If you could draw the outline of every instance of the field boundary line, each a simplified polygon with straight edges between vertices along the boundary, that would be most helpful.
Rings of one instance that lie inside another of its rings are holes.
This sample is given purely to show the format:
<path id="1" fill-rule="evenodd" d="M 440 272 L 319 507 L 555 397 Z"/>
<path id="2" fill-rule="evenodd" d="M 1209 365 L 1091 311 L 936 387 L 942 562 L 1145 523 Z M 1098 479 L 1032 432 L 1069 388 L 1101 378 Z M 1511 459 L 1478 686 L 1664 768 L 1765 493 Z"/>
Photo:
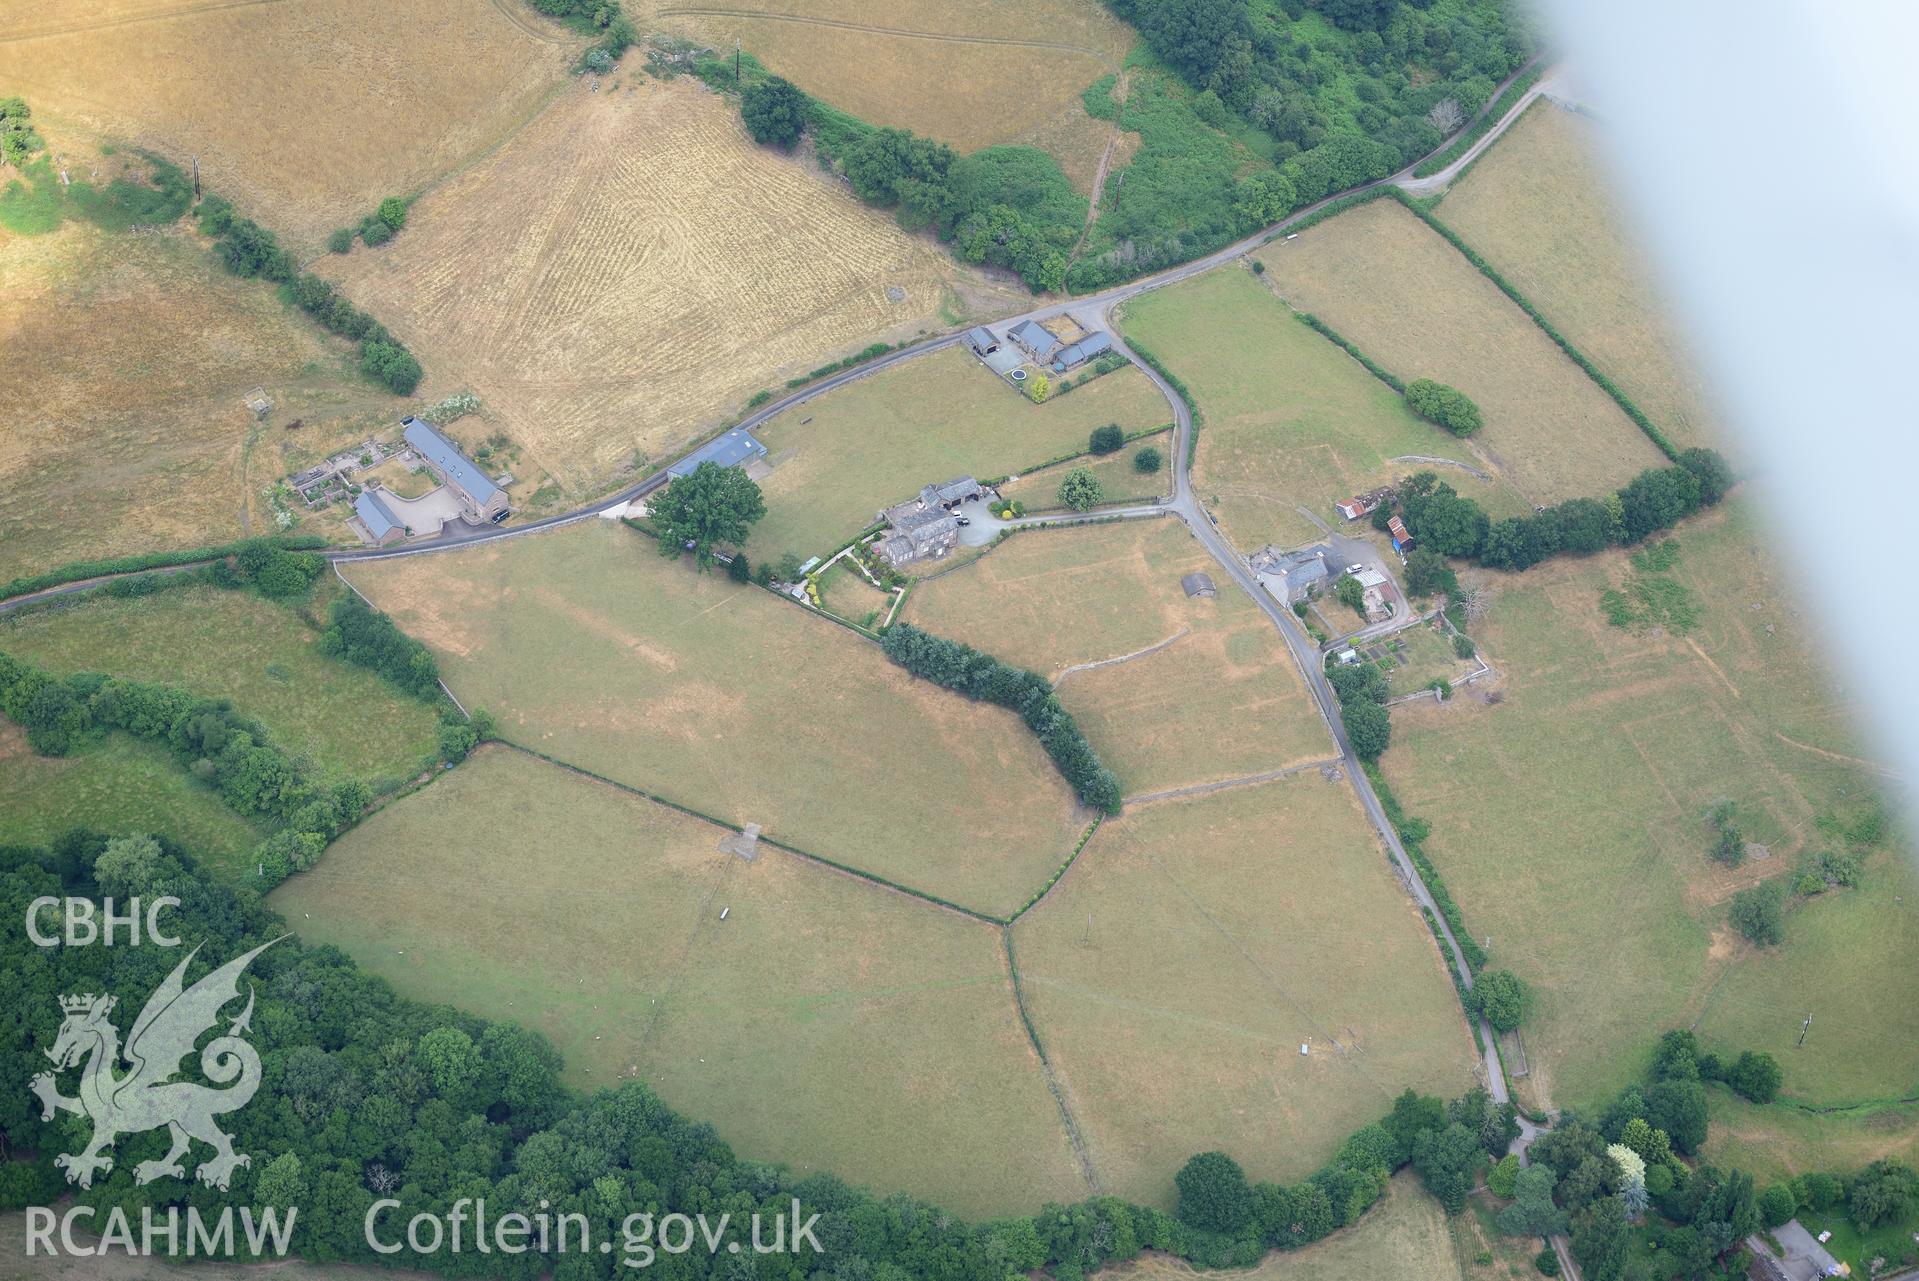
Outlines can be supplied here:
<path id="1" fill-rule="evenodd" d="M 657 10 L 655 17 L 722 17 L 795 23 L 870 34 L 940 42 L 1033 48 L 1084 54 L 1117 71 L 1117 63 L 1096 49 L 1064 42 L 997 36 L 972 36 L 955 33 L 929 32 L 887 27 L 808 15 L 704 6 L 676 6 Z"/>
<path id="2" fill-rule="evenodd" d="M 1165 649 L 1191 633 L 1192 629 L 1189 624 L 1170 636 L 1145 648 L 1126 654 L 1090 662 L 1072 665 L 1062 670 L 1051 683 L 1056 691 L 1069 675 L 1077 672 L 1095 670 L 1124 663 L 1147 656 Z"/>
<path id="3" fill-rule="evenodd" d="M 879 887 L 992 926 L 1005 926 L 1005 919 L 948 901 L 931 894 L 787 843 L 762 833 L 759 842 L 793 856 Z M 743 827 L 639 787 L 616 780 L 503 737 L 491 741 L 575 774 L 665 807 L 735 834 L 742 834 Z"/>
<path id="4" fill-rule="evenodd" d="M 1081 1168 L 1082 1176 L 1094 1195 L 1101 1195 L 1101 1184 L 1080 1130 L 1024 1000 L 1021 978 L 1016 959 L 1011 923 L 1001 926 L 1004 956 L 1017 1014 L 1040 1063 L 1043 1078 L 1056 1103 L 1069 1143 Z"/>
<path id="5" fill-rule="evenodd" d="M 1301 763 L 1264 772 L 1126 797 L 1122 801 L 1122 805 L 1129 806 L 1210 794 L 1218 791 L 1276 781 L 1313 769 L 1344 768 L 1344 761 L 1336 756 Z"/>

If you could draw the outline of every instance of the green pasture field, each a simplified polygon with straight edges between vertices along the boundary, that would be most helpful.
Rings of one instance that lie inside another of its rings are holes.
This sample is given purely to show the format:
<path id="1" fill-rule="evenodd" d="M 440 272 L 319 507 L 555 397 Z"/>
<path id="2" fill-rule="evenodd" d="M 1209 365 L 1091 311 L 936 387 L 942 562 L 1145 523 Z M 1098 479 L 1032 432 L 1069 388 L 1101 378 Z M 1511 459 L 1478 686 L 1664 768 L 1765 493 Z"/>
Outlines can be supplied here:
<path id="1" fill-rule="evenodd" d="M 335 943 L 406 994 L 538 1028 L 563 1051 L 570 1080 L 586 1089 L 639 1075 L 686 1115 L 711 1120 L 744 1157 L 825 1171 L 880 1191 L 904 1190 L 966 1215 L 1030 1210 L 1046 1200 L 1072 1201 L 1087 1194 L 1037 1057 L 1019 1021 L 997 929 L 763 845 L 751 862 L 717 848 L 723 829 L 505 747 L 492 747 L 344 835 L 314 868 L 279 887 L 270 900 L 309 941 Z M 474 879 L 475 833 L 483 833 L 484 889 Z"/>
<path id="2" fill-rule="evenodd" d="M 1547 504 L 1615 489 L 1641 470 L 1667 461 L 1638 427 L 1504 294 L 1446 241 L 1394 201 L 1374 201 L 1263 249 L 1254 257 L 1268 267 L 1264 277 L 1291 305 L 1317 315 L 1400 379 L 1432 378 L 1456 387 L 1480 405 L 1486 425 L 1469 440 L 1482 466 L 1509 480 L 1531 503 Z"/>
<path id="3" fill-rule="evenodd" d="M 1365 821 L 1349 786 L 1311 770 L 1287 779 L 1139 807 L 1103 825 L 1059 885 L 1012 930 L 1026 1004 L 1107 1192 L 1171 1208 L 1173 1173 L 1194 1153 L 1216 1148 L 1233 1153 L 1254 1179 L 1298 1179 L 1324 1162 L 1351 1131 L 1378 1118 L 1405 1087 L 1451 1096 L 1471 1084 L 1476 1051 L 1435 943 Z"/>
<path id="4" fill-rule="evenodd" d="M 1611 179 L 1599 157 L 1599 124 L 1542 99 L 1527 111 L 1447 194 L 1437 214 L 1488 260 L 1623 389 L 1679 447 L 1716 444 L 1724 434 L 1709 388 L 1687 357 L 1686 347 L 1662 300 L 1625 214 L 1610 197 Z"/>
<path id="5" fill-rule="evenodd" d="M 768 511 L 751 535 L 746 551 L 755 563 L 793 552 L 803 557 L 825 554 L 875 521 L 878 510 L 916 496 L 922 486 L 970 474 L 983 480 L 1004 475 L 1086 448 L 1091 430 L 1114 421 L 1130 433 L 1168 422 L 1171 409 L 1143 373 L 1128 366 L 1037 406 L 984 367 L 967 350 L 957 346 L 882 371 L 787 411 L 758 431 L 773 470 L 761 483 Z"/>
<path id="6" fill-rule="evenodd" d="M 1762 1188 L 1768 1182 L 1811 1171 L 1848 1172 L 1884 1157 L 1899 1157 L 1911 1163 L 1919 1159 L 1919 1104 L 1911 1103 L 1840 1112 L 1816 1113 L 1784 1102 L 1755 1106 L 1724 1088 L 1714 1087 L 1709 1094 L 1710 1128 L 1703 1155 L 1721 1168 L 1735 1167 L 1751 1171 Z"/>
<path id="7" fill-rule="evenodd" d="M 28 745 L 23 730 L 0 720 L 0 844 L 39 845 L 77 827 L 117 836 L 134 832 L 168 836 L 208 864 L 230 871 L 242 865 L 266 833 L 228 808 L 216 792 L 197 783 L 166 749 L 117 734 L 64 759 L 38 756 Z"/>
<path id="8" fill-rule="evenodd" d="M 59 673 L 90 671 L 180 686 L 203 696 L 230 699 L 241 713 L 261 723 L 288 754 L 307 757 L 322 772 L 370 781 L 396 781 L 418 770 L 436 751 L 437 712 L 424 702 L 398 691 L 373 673 L 318 652 L 319 631 L 294 610 L 247 593 L 196 585 L 166 589 L 145 597 L 117 598 L 92 593 L 73 603 L 0 621 L 0 649 Z"/>
<path id="9" fill-rule="evenodd" d="M 1219 1273 L 1202 1271 L 1176 1258 L 1151 1253 L 1099 1275 L 1107 1281 L 1194 1281 L 1223 1274 L 1240 1281 L 1382 1281 L 1387 1278 L 1419 1278 L 1423 1281 L 1458 1281 L 1490 1275 L 1503 1278 L 1505 1274 L 1478 1269 L 1468 1273 L 1461 1268 L 1453 1243 L 1454 1228 L 1437 1202 L 1422 1189 L 1409 1171 L 1391 1179 L 1386 1195 L 1356 1223 L 1302 1249 L 1270 1252 L 1253 1268 Z"/>
<path id="10" fill-rule="evenodd" d="M 999 492 L 1007 499 L 1019 499 L 1032 511 L 1061 507 L 1057 494 L 1059 483 L 1072 468 L 1085 467 L 1099 479 L 1105 501 L 1147 502 L 1170 491 L 1173 437 L 1169 430 L 1128 444 L 1121 451 L 1103 458 L 1084 457 L 1020 475 L 1018 479 L 999 486 Z M 1142 446 L 1158 449 L 1163 461 L 1160 469 L 1153 473 L 1139 473 L 1134 464 L 1134 455 Z"/>
<path id="11" fill-rule="evenodd" d="M 1129 795 L 1234 778 L 1335 755 L 1328 733 L 1280 636 L 1251 599 L 1230 582 L 1182 525 L 1168 518 L 1034 531 L 1015 536 L 972 565 L 923 583 L 907 598 L 906 618 L 930 631 L 958 639 L 1054 679 L 1060 698 Z M 1211 574 L 1220 593 L 1214 598 L 1186 598 L 1181 576 L 1196 571 Z M 1085 671 L 1068 668 L 1128 655 L 1127 661 Z"/>
<path id="12" fill-rule="evenodd" d="M 1188 384 L 1204 415 L 1193 478 L 1195 493 L 1212 509 L 1235 544 L 1248 553 L 1269 542 L 1286 548 L 1316 539 L 1319 531 L 1298 509 L 1305 507 L 1333 526 L 1345 525 L 1334 509 L 1335 502 L 1431 465 L 1392 459 L 1413 456 L 1448 458 L 1491 472 L 1467 444 L 1410 413 L 1399 396 L 1325 338 L 1295 319 L 1284 303 L 1247 271 L 1215 270 L 1196 279 L 1134 299 L 1125 306 L 1124 328 Z M 1531 509 L 1508 485 L 1478 480 L 1460 468 L 1439 466 L 1447 481 L 1500 516 Z"/>
<path id="13" fill-rule="evenodd" d="M 1709 1045 L 1774 1052 L 1784 1069 L 1784 1098 L 1828 1106 L 1906 1094 L 1919 1074 L 1919 1001 L 1904 999 L 1919 962 L 1914 886 L 1893 854 L 1874 854 L 1863 889 L 1834 892 L 1788 911 L 1785 944 L 1760 953 L 1727 924 L 1727 902 L 1739 888 L 1791 872 L 1803 854 L 1828 844 L 1816 825 L 1822 814 L 1849 819 L 1874 801 L 1880 778 L 1831 687 L 1817 642 L 1789 604 L 1793 586 L 1762 540 L 1752 497 L 1741 495 L 1677 532 L 1682 557 L 1672 573 L 1702 601 L 1701 625 L 1686 638 L 1625 632 L 1603 621 L 1597 596 L 1624 568 L 1621 554 L 1545 564 L 1520 576 L 1491 577 L 1491 609 L 1473 633 L 1501 676 L 1496 705 L 1478 687 L 1442 708 L 1414 704 L 1395 710 L 1395 738 L 1382 767 L 1407 811 L 1432 823 L 1427 848 L 1493 959 L 1525 976 L 1538 992 L 1537 1013 L 1524 1033 L 1533 1075 L 1520 1085 L 1533 1104 L 1593 1108 L 1640 1073 L 1653 1040 L 1668 1027 L 1693 1024 Z M 1711 860 L 1706 811 L 1720 800 L 1733 800 L 1748 839 L 1765 847 L 1735 871 Z M 1816 1008 L 1816 1036 L 1794 1049 L 1802 1017 Z"/>
<path id="14" fill-rule="evenodd" d="M 1435 679 L 1456 680 L 1475 669 L 1476 663 L 1458 658 L 1451 633 L 1429 624 L 1420 624 L 1396 633 L 1383 643 L 1397 665 L 1387 673 L 1394 696 L 1411 693 L 1426 688 Z M 1337 610 L 1343 607 L 1335 603 L 1330 607 Z M 1397 651 L 1392 648 L 1392 642 L 1397 642 Z"/>
<path id="15" fill-rule="evenodd" d="M 596 520 L 567 529 L 460 552 L 355 565 L 348 572 L 357 586 L 435 653 L 456 696 L 493 713 L 507 739 L 731 822 L 762 824 L 770 837 L 995 915 L 1014 910 L 1061 864 L 1089 820 L 1034 737 L 1011 712 L 970 701 L 906 675 L 871 642 L 768 591 L 661 557 L 652 538 Z"/>

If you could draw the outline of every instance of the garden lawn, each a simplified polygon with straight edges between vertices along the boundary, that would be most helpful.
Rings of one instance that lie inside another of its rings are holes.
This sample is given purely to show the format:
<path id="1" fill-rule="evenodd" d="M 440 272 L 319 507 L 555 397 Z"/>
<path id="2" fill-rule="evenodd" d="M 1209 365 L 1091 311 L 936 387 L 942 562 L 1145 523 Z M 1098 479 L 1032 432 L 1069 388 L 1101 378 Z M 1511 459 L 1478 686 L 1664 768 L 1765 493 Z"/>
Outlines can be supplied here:
<path id="1" fill-rule="evenodd" d="M 1470 439 L 1478 454 L 1535 505 L 1600 495 L 1666 460 L 1633 422 L 1528 316 L 1450 244 L 1395 201 L 1379 199 L 1265 248 L 1254 257 L 1268 267 L 1264 278 L 1294 307 L 1314 313 L 1404 382 L 1428 377 L 1458 388 L 1479 405 L 1486 425 Z"/>
<path id="2" fill-rule="evenodd" d="M 734 823 L 760 822 L 769 836 L 982 911 L 996 914 L 1016 908 L 1064 861 L 1088 820 L 1033 735 L 1014 715 L 910 678 L 870 641 L 769 592 L 659 555 L 654 539 L 623 527 L 596 520 L 563 530 L 453 553 L 358 564 L 348 571 L 355 584 L 435 652 L 454 694 L 495 714 L 507 739 Z"/>
<path id="3" fill-rule="evenodd" d="M 1533 1074 L 1520 1088 L 1536 1104 L 1592 1109 L 1639 1074 L 1652 1043 L 1665 1027 L 1692 1025 L 1721 1052 L 1772 1051 L 1784 1068 L 1783 1096 L 1812 1106 L 1905 1095 L 1919 1075 L 1919 1006 L 1908 978 L 1919 969 L 1919 923 L 1906 865 L 1887 850 L 1872 855 L 1863 889 L 1832 892 L 1787 912 L 1784 945 L 1759 953 L 1727 924 L 1727 902 L 1738 889 L 1791 871 L 1805 852 L 1825 847 L 1821 816 L 1852 820 L 1874 803 L 1880 779 L 1832 688 L 1815 639 L 1790 603 L 1792 586 L 1761 539 L 1751 497 L 1741 495 L 1677 532 L 1682 558 L 1671 573 L 1700 600 L 1700 624 L 1689 637 L 1625 632 L 1604 622 L 1597 596 L 1625 573 L 1622 555 L 1549 563 L 1519 576 L 1492 576 L 1491 610 L 1472 633 L 1502 676 L 1496 705 L 1478 689 L 1445 705 L 1396 708 L 1394 742 L 1382 765 L 1405 808 L 1433 826 L 1426 845 L 1478 937 L 1490 938 L 1491 964 L 1512 967 L 1536 988 L 1539 1008 L 1524 1034 Z M 1708 808 L 1731 799 L 1749 840 L 1764 847 L 1736 871 L 1711 860 Z M 1794 1049 L 1802 1017 L 1816 1008 L 1815 1035 Z"/>
<path id="4" fill-rule="evenodd" d="M 1125 332 L 1166 364 L 1191 390 L 1204 414 L 1193 477 L 1194 492 L 1212 509 L 1235 544 L 1248 553 L 1270 542 L 1285 547 L 1312 541 L 1319 533 L 1301 507 L 1333 526 L 1343 524 L 1334 503 L 1433 464 L 1396 458 L 1440 457 L 1491 472 L 1470 446 L 1406 410 L 1402 398 L 1329 341 L 1296 319 L 1285 304 L 1249 272 L 1222 269 L 1130 301 L 1124 311 Z M 1444 479 L 1500 516 L 1530 509 L 1510 486 L 1479 479 L 1460 467 L 1437 466 Z"/>
<path id="5" fill-rule="evenodd" d="M 1717 444 L 1724 436 L 1722 420 L 1655 285 L 1629 219 L 1611 197 L 1611 177 L 1598 154 L 1600 124 L 1542 99 L 1527 111 L 1447 194 L 1436 212 L 1627 392 L 1679 447 Z"/>
<path id="6" fill-rule="evenodd" d="M 1063 509 L 1057 495 L 1058 486 L 1066 474 L 1075 468 L 1085 467 L 1099 480 L 1104 501 L 1148 502 L 1169 491 L 1171 475 L 1167 458 L 1172 448 L 1173 436 L 1169 431 L 1128 443 L 1120 452 L 1101 458 L 1086 456 L 1027 473 L 999 487 L 1002 497 L 1021 500 L 1028 510 Z M 1162 459 L 1160 467 L 1151 473 L 1140 473 L 1134 462 L 1134 454 L 1143 447 L 1156 448 Z"/>
<path id="7" fill-rule="evenodd" d="M 244 592 L 194 585 L 168 587 L 145 597 L 117 598 L 95 593 L 53 608 L 0 621 L 0 649 L 59 673 L 92 672 L 180 686 L 204 697 L 230 699 L 242 714 L 261 723 L 281 748 L 330 775 L 394 784 L 437 757 L 436 710 L 366 670 L 318 651 L 319 630 L 296 610 Z"/>
<path id="8" fill-rule="evenodd" d="M 1037 1057 L 1019 1022 L 997 929 L 762 845 L 752 862 L 716 848 L 723 829 L 510 748 L 494 746 L 347 833 L 315 867 L 280 886 L 271 899 L 308 941 L 335 943 L 407 995 L 538 1028 L 563 1051 L 572 1083 L 588 1089 L 638 1075 L 685 1115 L 713 1123 L 744 1158 L 826 1171 L 881 1193 L 903 1190 L 969 1216 L 1030 1210 L 1046 1200 L 1073 1201 L 1087 1194 Z M 475 850 L 469 833 L 486 832 L 484 893 L 472 889 Z"/>
<path id="9" fill-rule="evenodd" d="M 761 482 L 768 510 L 746 544 L 752 561 L 776 560 L 783 554 L 824 555 L 874 522 L 880 509 L 915 497 L 922 486 L 970 474 L 983 480 L 1003 476 L 1085 449 L 1092 429 L 1115 422 L 1130 433 L 1168 422 L 1172 410 L 1141 371 L 1123 367 L 1038 406 L 984 367 L 967 350 L 957 346 L 904 362 L 786 411 L 756 433 L 768 449 L 772 473 Z"/>
<path id="10" fill-rule="evenodd" d="M 1054 680 L 1061 700 L 1129 796 L 1238 777 L 1335 755 L 1330 737 L 1279 634 L 1253 601 L 1230 581 L 1180 523 L 1166 518 L 1022 532 L 966 568 L 921 583 L 908 598 L 904 617 L 934 633 L 959 639 Z M 1184 574 L 1209 573 L 1219 595 L 1189 599 L 1180 586 Z M 1069 669 L 1118 658 L 1126 660 L 1091 669 Z"/>
<path id="11" fill-rule="evenodd" d="M 9 722 L 0 721 L 0 844 L 40 845 L 79 827 L 113 836 L 139 832 L 171 838 L 207 864 L 230 873 L 246 865 L 246 858 L 266 833 L 228 808 L 216 792 L 197 783 L 166 749 L 117 734 L 63 759 L 33 754 L 23 731 Z"/>
<path id="12" fill-rule="evenodd" d="M 1405 1087 L 1454 1096 L 1473 1081 L 1475 1047 L 1430 931 L 1390 868 L 1347 783 L 1312 771 L 1283 780 L 1143 806 L 1102 826 L 1053 892 L 1013 927 L 1015 950 L 1028 1012 L 1059 1078 L 1105 1191 L 1171 1209 L 1174 1173 L 1192 1154 L 1216 1148 L 1232 1152 L 1253 1179 L 1297 1179 L 1324 1163 L 1351 1132 L 1378 1118 Z"/>

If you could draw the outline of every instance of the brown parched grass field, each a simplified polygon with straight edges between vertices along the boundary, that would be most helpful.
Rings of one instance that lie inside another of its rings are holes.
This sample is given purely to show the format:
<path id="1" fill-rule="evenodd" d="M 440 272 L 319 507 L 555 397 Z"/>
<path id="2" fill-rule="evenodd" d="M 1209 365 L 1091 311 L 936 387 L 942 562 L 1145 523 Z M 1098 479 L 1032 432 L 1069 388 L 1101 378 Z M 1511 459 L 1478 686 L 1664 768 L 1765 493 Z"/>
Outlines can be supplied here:
<path id="1" fill-rule="evenodd" d="M 575 527 L 460 552 L 355 565 L 347 573 L 356 586 L 435 652 L 454 695 L 495 715 L 507 739 L 733 823 L 758 822 L 772 838 L 996 916 L 1016 909 L 1065 860 L 1089 820 L 1031 733 L 1011 712 L 970 701 L 907 675 L 869 641 L 770 593 L 659 555 L 653 538 L 596 519 Z"/>
<path id="2" fill-rule="evenodd" d="M 1083 194 L 1090 194 L 1092 176 L 1114 126 L 1085 116 L 1080 91 L 1100 76 L 1116 72 L 1136 38 L 1134 32 L 1096 0 L 978 0 L 957 6 L 934 0 L 744 0 L 714 5 L 655 0 L 650 7 L 662 29 L 728 50 L 736 41 L 771 70 L 837 107 L 876 125 L 904 128 L 945 142 L 963 153 L 996 144 L 1023 143 L 1052 152 Z"/>
<path id="3" fill-rule="evenodd" d="M 355 224 L 387 195 L 410 195 L 490 147 L 533 114 L 561 80 L 585 41 L 551 24 L 518 0 L 261 0 L 211 4 L 195 0 L 81 0 L 52 6 L 32 0 L 0 0 L 0 84 L 26 98 L 38 117 L 60 124 L 75 124 L 158 151 L 183 164 L 198 155 L 204 183 L 307 253 L 317 252 L 330 229 Z"/>
<path id="4" fill-rule="evenodd" d="M 577 85 L 496 153 L 419 200 L 402 234 L 382 249 L 328 260 L 320 267 L 416 350 L 429 374 L 425 395 L 468 387 L 482 397 L 496 421 L 571 495 L 584 496 L 707 435 L 752 393 L 881 339 L 900 339 L 943 324 L 942 309 L 1003 295 L 981 275 L 960 267 L 929 238 L 907 236 L 885 212 L 867 208 L 813 166 L 750 142 L 733 105 L 688 76 L 667 83 L 630 72 L 605 81 L 597 93 Z"/>
<path id="5" fill-rule="evenodd" d="M 1087 1193 L 1037 1056 L 1019 1022 L 998 929 L 763 845 L 752 862 L 717 848 L 723 829 L 505 747 L 488 747 L 429 787 L 378 813 L 340 839 L 314 869 L 283 884 L 270 900 L 309 943 L 334 943 L 406 994 L 542 1030 L 565 1055 L 569 1080 L 588 1090 L 639 1077 L 689 1117 L 712 1122 L 746 1159 L 786 1162 L 802 1175 L 819 1169 L 882 1191 L 905 1190 L 968 1216 L 1027 1210 L 1045 1200 L 1075 1201 Z M 457 888 L 475 884 L 470 830 L 489 832 L 484 893 Z"/>
<path id="6" fill-rule="evenodd" d="M 1523 1033 L 1533 1074 L 1518 1089 L 1534 1105 L 1594 1108 L 1638 1075 L 1653 1042 L 1666 1027 L 1687 1026 L 1722 1054 L 1751 1048 L 1775 1053 L 1784 1071 L 1781 1106 L 1842 1107 L 1906 1096 L 1919 1073 L 1919 1002 L 1911 999 L 1910 975 L 1919 970 L 1919 885 L 1904 854 L 1880 848 L 1868 858 L 1859 888 L 1830 891 L 1788 907 L 1783 944 L 1756 949 L 1728 925 L 1727 902 L 1741 887 L 1792 874 L 1803 856 L 1835 845 L 1821 818 L 1851 822 L 1875 805 L 1885 782 L 1833 685 L 1814 622 L 1792 606 L 1793 586 L 1768 547 L 1752 496 L 1741 494 L 1675 532 L 1682 556 L 1670 575 L 1697 598 L 1700 623 L 1689 635 L 1637 634 L 1607 624 L 1598 597 L 1625 572 L 1620 554 L 1551 562 L 1517 576 L 1486 576 L 1480 585 L 1491 604 L 1472 634 L 1501 677 L 1496 704 L 1476 689 L 1445 704 L 1395 707 L 1393 745 L 1381 765 L 1407 811 L 1432 824 L 1426 847 L 1497 966 L 1511 967 L 1535 987 L 1538 1011 Z M 1729 799 L 1754 850 L 1736 871 L 1712 860 L 1708 809 Z M 1795 1045 L 1804 1016 L 1818 1012 L 1804 1047 Z"/>
<path id="7" fill-rule="evenodd" d="M 952 637 L 1055 680 L 1060 699 L 1130 796 L 1268 772 L 1335 755 L 1331 738 L 1283 642 L 1256 604 L 1229 581 L 1180 522 L 1165 519 L 1032 531 L 1018 535 L 967 566 L 919 584 L 908 599 L 905 619 L 937 634 Z M 1219 587 L 1217 597 L 1188 598 L 1180 586 L 1184 574 L 1209 573 Z"/>
<path id="8" fill-rule="evenodd" d="M 349 443 L 370 431 L 391 431 L 401 403 L 358 373 L 351 344 L 335 339 L 277 299 L 271 286 L 226 275 L 185 224 L 152 235 L 114 234 L 72 220 L 50 235 L 24 238 L 0 231 L 0 400 L 6 423 L 0 434 L 0 581 L 80 559 L 222 542 L 275 527 L 263 491 L 290 468 L 288 452 Z M 275 402 L 266 422 L 258 422 L 244 399 L 258 385 Z"/>
<path id="9" fill-rule="evenodd" d="M 1347 1134 L 1377 1119 L 1409 1084 L 1434 1095 L 1456 1095 L 1474 1079 L 1475 1046 L 1432 937 L 1361 812 L 1349 782 L 1313 770 L 1281 780 L 1141 806 L 1103 825 L 1050 895 L 1017 923 L 1012 932 L 1026 1004 L 1106 1192 L 1171 1208 L 1173 1172 L 1196 1151 L 1230 1151 L 1254 1179 L 1297 1179 L 1324 1163 Z"/>
<path id="10" fill-rule="evenodd" d="M 1315 314 L 1405 382 L 1428 377 L 1456 387 L 1480 405 L 1486 425 L 1470 439 L 1532 503 L 1546 504 L 1614 489 L 1648 466 L 1664 465 L 1665 459 L 1630 419 L 1527 316 L 1447 242 L 1394 201 L 1380 199 L 1271 245 L 1255 256 L 1268 267 L 1264 278 L 1295 308 Z"/>
<path id="11" fill-rule="evenodd" d="M 1490 148 L 1445 196 L 1437 215 L 1470 243 L 1622 387 L 1669 437 L 1682 447 L 1713 444 L 1725 438 L 1710 388 L 1690 361 L 1679 326 L 1672 321 L 1633 235 L 1632 222 L 1610 197 L 1611 177 L 1598 155 L 1602 125 L 1542 98 Z"/>

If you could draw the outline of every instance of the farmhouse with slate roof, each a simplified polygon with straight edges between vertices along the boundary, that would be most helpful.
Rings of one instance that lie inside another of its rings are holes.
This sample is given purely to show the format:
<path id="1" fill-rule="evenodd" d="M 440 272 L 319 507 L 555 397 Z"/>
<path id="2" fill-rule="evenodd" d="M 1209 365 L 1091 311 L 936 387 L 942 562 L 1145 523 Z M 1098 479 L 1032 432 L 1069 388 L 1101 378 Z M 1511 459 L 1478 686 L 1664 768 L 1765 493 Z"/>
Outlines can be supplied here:
<path id="1" fill-rule="evenodd" d="M 879 515 L 889 528 L 888 536 L 879 541 L 876 549 L 889 565 L 897 568 L 917 560 L 942 557 L 956 545 L 960 526 L 957 511 L 964 502 L 978 499 L 985 491 L 973 477 L 964 477 L 938 485 L 926 485 L 915 499 L 881 511 Z"/>
<path id="2" fill-rule="evenodd" d="M 355 499 L 354 509 L 357 520 L 365 528 L 367 540 L 376 545 L 385 545 L 404 537 L 405 527 L 384 502 L 376 489 L 368 488 Z"/>
<path id="3" fill-rule="evenodd" d="M 404 438 L 440 477 L 447 488 L 459 501 L 462 517 L 471 523 L 498 522 L 508 514 L 507 494 L 481 471 L 478 464 L 467 458 L 456 446 L 429 423 L 416 417 L 403 419 Z"/>
<path id="4" fill-rule="evenodd" d="M 1036 363 L 1045 364 L 1051 360 L 1061 348 L 1058 337 L 1036 320 L 1029 319 L 1021 322 L 1008 331 L 1007 337 L 1027 352 Z"/>
<path id="5" fill-rule="evenodd" d="M 668 469 L 669 475 L 679 477 L 690 475 L 702 463 L 710 461 L 722 467 L 741 465 L 766 456 L 769 451 L 750 432 L 742 428 L 734 428 L 688 455 Z"/>

